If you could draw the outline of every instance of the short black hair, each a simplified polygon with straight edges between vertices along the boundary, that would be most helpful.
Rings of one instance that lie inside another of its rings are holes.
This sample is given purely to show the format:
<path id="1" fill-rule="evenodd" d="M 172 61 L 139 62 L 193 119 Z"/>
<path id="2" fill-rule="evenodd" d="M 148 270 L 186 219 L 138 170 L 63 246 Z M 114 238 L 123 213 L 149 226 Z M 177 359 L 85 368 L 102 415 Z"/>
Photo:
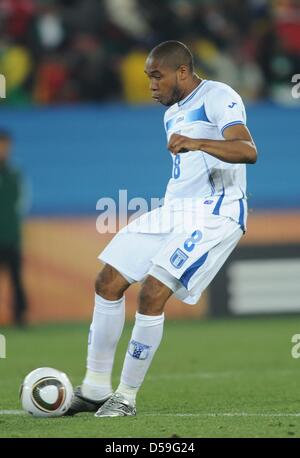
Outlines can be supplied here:
<path id="1" fill-rule="evenodd" d="M 10 141 L 12 140 L 12 136 L 10 132 L 9 131 L 4 129 L 0 129 L 0 141 Z"/>
<path id="2" fill-rule="evenodd" d="M 189 69 L 192 74 L 194 70 L 193 57 L 191 52 L 187 46 L 183 43 L 179 41 L 174 40 L 170 40 L 161 43 L 154 48 L 150 51 L 149 56 L 150 57 L 161 60 L 164 64 L 172 68 L 177 69 L 182 65 L 186 65 Z"/>

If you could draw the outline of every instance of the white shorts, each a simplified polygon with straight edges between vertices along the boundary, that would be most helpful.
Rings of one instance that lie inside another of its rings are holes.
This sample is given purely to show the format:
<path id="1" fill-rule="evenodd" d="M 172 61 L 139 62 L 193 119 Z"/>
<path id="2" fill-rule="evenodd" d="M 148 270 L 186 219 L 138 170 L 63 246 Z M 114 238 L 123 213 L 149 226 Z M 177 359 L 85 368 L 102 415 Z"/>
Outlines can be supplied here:
<path id="1" fill-rule="evenodd" d="M 199 230 L 194 227 L 188 232 L 184 230 L 180 232 L 172 230 L 165 232 L 157 233 L 143 232 L 143 228 L 134 222 L 122 229 L 105 248 L 99 256 L 101 261 L 112 266 L 131 282 L 140 282 L 148 275 L 155 277 L 171 289 L 177 298 L 188 304 L 197 304 L 202 292 L 211 282 L 239 241 L 243 233 L 239 224 L 230 218 L 211 214 L 204 217 Z M 182 213 L 182 221 L 187 216 Z"/>

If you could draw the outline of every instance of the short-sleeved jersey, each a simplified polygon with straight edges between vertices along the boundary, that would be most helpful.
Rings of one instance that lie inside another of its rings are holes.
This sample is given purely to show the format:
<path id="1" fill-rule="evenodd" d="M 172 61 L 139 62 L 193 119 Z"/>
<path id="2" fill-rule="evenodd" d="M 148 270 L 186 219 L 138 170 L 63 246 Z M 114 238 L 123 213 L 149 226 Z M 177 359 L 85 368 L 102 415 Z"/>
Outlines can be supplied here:
<path id="1" fill-rule="evenodd" d="M 165 203 L 170 204 L 175 201 L 186 198 L 201 199 L 204 204 L 210 208 L 213 214 L 230 217 L 237 221 L 244 230 L 246 222 L 246 164 L 233 164 L 224 162 L 202 151 L 192 151 L 172 156 L 173 162 L 172 176 L 168 183 L 165 196 Z M 233 89 L 224 83 L 204 79 L 186 98 L 171 106 L 165 113 L 164 122 L 168 140 L 174 132 L 191 138 L 220 140 L 224 140 L 223 133 L 227 127 L 237 124 L 246 124 L 246 113 L 242 99 Z"/>

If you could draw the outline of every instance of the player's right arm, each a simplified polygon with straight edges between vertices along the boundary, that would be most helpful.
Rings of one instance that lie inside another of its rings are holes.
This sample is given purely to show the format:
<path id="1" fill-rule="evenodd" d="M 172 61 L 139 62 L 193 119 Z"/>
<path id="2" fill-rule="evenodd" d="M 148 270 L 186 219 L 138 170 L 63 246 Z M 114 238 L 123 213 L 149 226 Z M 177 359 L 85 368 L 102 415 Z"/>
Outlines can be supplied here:
<path id="1" fill-rule="evenodd" d="M 179 153 L 190 151 L 203 151 L 213 156 L 222 161 L 229 163 L 247 163 L 254 164 L 257 159 L 257 149 L 249 131 L 245 125 L 238 124 L 227 127 L 223 132 L 224 140 L 198 139 L 194 139 L 174 133 L 170 138 L 168 146 L 168 149 L 175 155 Z"/>
<path id="2" fill-rule="evenodd" d="M 168 149 L 174 154 L 190 151 L 203 151 L 225 162 L 232 163 L 255 163 L 257 159 L 257 151 L 256 146 L 246 125 L 246 114 L 244 105 L 240 96 L 233 90 L 225 85 L 219 85 L 207 93 L 204 105 L 206 114 L 209 122 L 217 128 L 223 138 L 222 140 L 202 139 L 194 139 L 177 134 L 173 134 L 169 140 Z"/>

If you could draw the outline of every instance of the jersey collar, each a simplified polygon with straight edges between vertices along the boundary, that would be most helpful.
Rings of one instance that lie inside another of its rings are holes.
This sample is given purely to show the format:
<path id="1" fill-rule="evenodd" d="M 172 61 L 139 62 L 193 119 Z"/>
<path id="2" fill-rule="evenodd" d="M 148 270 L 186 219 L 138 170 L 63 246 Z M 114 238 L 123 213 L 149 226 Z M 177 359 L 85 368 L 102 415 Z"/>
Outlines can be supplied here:
<path id="1" fill-rule="evenodd" d="M 178 102 L 178 107 L 180 107 L 192 99 L 194 96 L 207 81 L 208 80 L 202 80 L 200 84 L 189 94 L 183 99 L 182 100 Z"/>

